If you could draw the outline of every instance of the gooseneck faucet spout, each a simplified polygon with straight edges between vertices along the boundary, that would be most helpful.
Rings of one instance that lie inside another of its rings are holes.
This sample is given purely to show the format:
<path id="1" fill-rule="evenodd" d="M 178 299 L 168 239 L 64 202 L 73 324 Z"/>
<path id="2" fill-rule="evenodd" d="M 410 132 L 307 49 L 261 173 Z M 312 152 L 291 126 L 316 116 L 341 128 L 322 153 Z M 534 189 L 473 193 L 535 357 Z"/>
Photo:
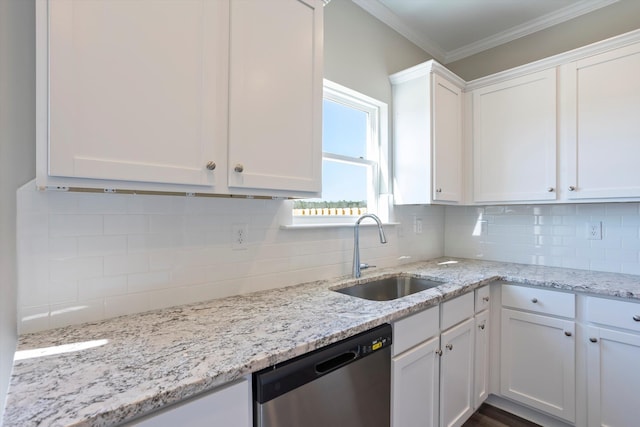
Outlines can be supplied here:
<path id="1" fill-rule="evenodd" d="M 361 269 L 370 267 L 366 264 L 360 264 L 359 243 L 359 226 L 362 221 L 366 218 L 371 218 L 377 223 L 378 227 L 380 242 L 383 244 L 387 243 L 386 237 L 383 228 L 382 223 L 378 217 L 373 214 L 362 214 L 357 220 L 354 227 L 354 244 L 353 267 L 353 277 L 357 278 L 361 277 Z"/>

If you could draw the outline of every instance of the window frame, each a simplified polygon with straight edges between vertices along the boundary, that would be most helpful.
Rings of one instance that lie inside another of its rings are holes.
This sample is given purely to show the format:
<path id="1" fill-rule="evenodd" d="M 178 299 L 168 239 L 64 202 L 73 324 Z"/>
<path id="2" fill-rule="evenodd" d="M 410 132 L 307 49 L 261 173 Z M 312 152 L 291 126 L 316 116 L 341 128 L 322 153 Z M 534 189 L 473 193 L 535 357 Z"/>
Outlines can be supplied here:
<path id="1" fill-rule="evenodd" d="M 324 78 L 323 83 L 323 99 L 338 103 L 368 113 L 366 158 L 359 158 L 322 151 L 322 160 L 329 160 L 368 167 L 371 175 L 367 177 L 367 212 L 376 214 L 384 221 L 388 223 L 391 197 L 389 193 L 389 165 L 388 104 Z M 352 223 L 359 215 L 293 215 L 293 203 L 292 206 L 292 225 L 316 225 Z"/>

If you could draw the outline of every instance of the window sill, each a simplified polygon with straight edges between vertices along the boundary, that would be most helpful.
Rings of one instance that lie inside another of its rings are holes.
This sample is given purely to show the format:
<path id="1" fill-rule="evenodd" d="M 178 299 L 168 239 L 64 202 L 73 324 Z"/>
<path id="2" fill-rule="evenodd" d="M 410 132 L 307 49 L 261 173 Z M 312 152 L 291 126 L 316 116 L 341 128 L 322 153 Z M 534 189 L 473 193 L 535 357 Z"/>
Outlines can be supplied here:
<path id="1" fill-rule="evenodd" d="M 349 223 L 328 223 L 306 224 L 296 224 L 280 225 L 280 230 L 299 230 L 306 229 L 339 228 L 354 228 L 355 222 Z M 377 226 L 375 222 L 371 223 L 367 222 L 368 223 L 361 223 L 360 226 L 362 227 Z M 397 226 L 401 223 L 393 222 L 387 222 L 382 224 L 385 226 Z"/>

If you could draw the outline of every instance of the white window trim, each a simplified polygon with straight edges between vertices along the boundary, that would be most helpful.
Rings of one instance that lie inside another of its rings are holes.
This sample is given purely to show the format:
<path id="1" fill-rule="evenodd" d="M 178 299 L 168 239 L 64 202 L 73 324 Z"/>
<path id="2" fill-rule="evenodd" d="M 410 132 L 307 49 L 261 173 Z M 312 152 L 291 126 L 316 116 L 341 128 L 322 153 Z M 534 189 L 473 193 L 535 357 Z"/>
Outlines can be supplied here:
<path id="1" fill-rule="evenodd" d="M 375 206 L 370 207 L 369 211 L 377 214 L 383 222 L 389 223 L 390 210 L 392 199 L 389 180 L 390 174 L 388 111 L 388 104 L 331 81 L 324 78 L 323 85 L 323 98 L 369 113 L 369 140 L 372 144 L 368 147 L 368 157 L 378 159 L 377 166 L 373 168 L 373 183 L 368 188 L 367 200 L 375 200 Z M 284 224 L 283 228 L 290 228 L 316 226 L 337 226 L 352 225 L 358 217 L 358 215 L 349 216 L 345 215 L 337 216 L 316 216 L 304 217 L 291 215 L 288 226 Z M 376 165 L 375 161 L 364 159 L 356 159 L 331 153 L 323 153 L 323 158 L 328 158 L 340 161 L 344 160 L 350 163 L 360 163 L 364 165 Z"/>

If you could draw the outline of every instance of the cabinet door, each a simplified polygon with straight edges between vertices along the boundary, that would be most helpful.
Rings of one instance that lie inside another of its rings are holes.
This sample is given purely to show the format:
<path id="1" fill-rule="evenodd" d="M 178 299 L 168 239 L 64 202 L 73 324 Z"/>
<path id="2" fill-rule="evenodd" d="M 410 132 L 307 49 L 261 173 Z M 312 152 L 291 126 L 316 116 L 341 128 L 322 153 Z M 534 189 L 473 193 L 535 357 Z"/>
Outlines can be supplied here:
<path id="1" fill-rule="evenodd" d="M 550 200 L 555 200 L 556 172 L 556 69 L 551 69 L 481 88 L 473 91 L 473 197 L 475 202 L 496 202 Z"/>
<path id="2" fill-rule="evenodd" d="M 489 378 L 489 344 L 490 322 L 489 311 L 487 310 L 476 315 L 475 320 L 475 343 L 474 390 L 474 409 L 478 409 L 480 405 L 485 401 L 488 396 Z"/>
<path id="3" fill-rule="evenodd" d="M 173 406 L 135 422 L 127 424 L 127 426 L 146 427 L 171 427 L 178 426 L 201 427 L 221 426 L 230 427 L 250 427 L 252 424 L 250 392 L 250 383 L 244 378 L 242 381 L 226 386 L 204 395 Z"/>
<path id="4" fill-rule="evenodd" d="M 460 202 L 462 197 L 462 92 L 460 88 L 437 74 L 433 74 L 433 109 L 432 113 L 433 135 L 433 185 L 432 192 L 434 201 L 453 202 Z"/>
<path id="5" fill-rule="evenodd" d="M 441 334 L 442 353 L 441 362 L 440 395 L 440 427 L 461 426 L 473 413 L 474 332 L 474 320 L 473 317 Z"/>
<path id="6" fill-rule="evenodd" d="M 435 337 L 392 359 L 392 404 L 391 415 L 393 427 L 438 427 L 438 393 L 440 358 L 438 354 L 440 339 Z"/>
<path id="7" fill-rule="evenodd" d="M 638 140 L 640 133 L 640 81 L 640 43 L 620 49 L 590 57 L 573 64 L 574 69 L 569 75 L 569 85 L 574 85 L 576 93 L 571 102 L 575 103 L 575 122 L 568 124 L 576 129 L 577 134 L 572 137 L 573 148 L 569 152 L 571 156 L 568 163 L 570 184 L 573 190 L 568 192 L 568 198 L 578 199 L 599 198 L 640 197 L 640 172 L 637 161 L 640 151 Z"/>
<path id="8" fill-rule="evenodd" d="M 209 161 L 220 163 L 225 161 L 215 147 L 226 146 L 225 117 L 228 35 L 228 3 L 223 1 L 191 0 L 88 1 L 78 0 L 49 0 L 48 40 L 49 46 L 48 69 L 49 98 L 48 171 L 49 176 L 197 185 L 212 185 L 214 173 L 205 167 Z"/>
<path id="9" fill-rule="evenodd" d="M 587 374 L 588 418 L 588 427 L 605 426 L 628 426 L 637 425 L 640 418 L 640 407 L 637 392 L 637 387 L 640 382 L 640 371 L 637 366 L 640 359 L 640 335 L 620 332 L 602 328 L 588 327 L 588 334 L 589 341 L 587 350 L 588 370 Z"/>
<path id="10" fill-rule="evenodd" d="M 575 421 L 575 323 L 572 321 L 506 309 L 502 309 L 501 340 L 501 391 L 502 395 L 571 422 Z"/>
<path id="11" fill-rule="evenodd" d="M 322 0 L 274 0 L 270 1 L 234 0 L 231 4 L 230 40 L 229 163 L 228 178 L 229 186 L 242 189 L 271 189 L 315 193 L 319 193 L 321 185 L 321 119 L 322 97 L 322 43 L 323 37 Z"/>

